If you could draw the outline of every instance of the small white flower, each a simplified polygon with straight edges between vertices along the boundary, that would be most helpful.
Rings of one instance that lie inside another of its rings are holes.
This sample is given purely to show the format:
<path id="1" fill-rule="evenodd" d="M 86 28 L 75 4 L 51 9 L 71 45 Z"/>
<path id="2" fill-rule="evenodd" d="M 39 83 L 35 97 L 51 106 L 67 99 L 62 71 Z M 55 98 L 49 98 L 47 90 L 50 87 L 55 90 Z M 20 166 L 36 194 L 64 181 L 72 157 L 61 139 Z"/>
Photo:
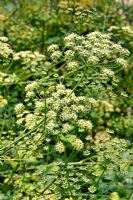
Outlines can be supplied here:
<path id="1" fill-rule="evenodd" d="M 24 106 L 22 103 L 20 103 L 15 106 L 15 110 L 17 114 L 21 114 L 24 110 L 25 107 Z"/>
<path id="2" fill-rule="evenodd" d="M 48 119 L 56 119 L 57 114 L 55 113 L 57 112 L 55 112 L 51 110 L 52 111 L 48 111 L 47 116 Z"/>
<path id="3" fill-rule="evenodd" d="M 54 132 L 54 130 L 57 126 L 55 123 L 55 121 L 51 119 L 46 125 L 46 129 L 50 131 L 50 132 Z"/>
<path id="4" fill-rule="evenodd" d="M 74 33 L 72 33 L 70 34 L 64 38 L 65 43 L 70 42 L 74 40 L 75 40 L 75 39 L 78 35 Z"/>
<path id="5" fill-rule="evenodd" d="M 26 92 L 35 90 L 36 89 L 39 87 L 38 83 L 35 81 L 31 83 L 30 82 L 27 86 L 26 84 L 25 90 Z"/>
<path id="6" fill-rule="evenodd" d="M 0 108 L 5 107 L 8 103 L 7 99 L 6 99 L 1 96 L 0 97 Z"/>
<path id="7" fill-rule="evenodd" d="M 114 72 L 112 70 L 108 69 L 103 69 L 102 72 L 102 74 L 106 76 L 113 77 L 114 76 Z"/>
<path id="8" fill-rule="evenodd" d="M 90 193 L 94 193 L 96 190 L 95 186 L 90 186 L 88 189 Z"/>
<path id="9" fill-rule="evenodd" d="M 79 65 L 78 62 L 74 61 L 72 61 L 67 64 L 67 69 L 70 70 L 78 69 Z"/>
<path id="10" fill-rule="evenodd" d="M 26 98 L 31 98 L 35 96 L 35 93 L 32 91 L 28 91 L 26 94 Z"/>
<path id="11" fill-rule="evenodd" d="M 79 127 L 82 129 L 86 129 L 91 130 L 92 128 L 93 127 L 91 122 L 87 120 L 79 119 L 81 120 L 77 120 L 79 121 L 77 122 Z"/>
<path id="12" fill-rule="evenodd" d="M 59 59 L 60 57 L 61 59 L 62 53 L 59 51 L 55 51 L 51 54 L 51 58 L 54 62 L 55 59 L 55 61 Z"/>
<path id="13" fill-rule="evenodd" d="M 77 138 L 74 140 L 73 139 L 72 146 L 77 150 L 81 150 L 82 149 L 84 145 L 81 139 Z"/>
<path id="14" fill-rule="evenodd" d="M 33 126 L 35 126 L 37 121 L 36 116 L 32 114 L 28 114 L 25 119 L 26 125 L 25 123 L 26 128 L 30 130 L 31 129 L 35 127 Z"/>
<path id="15" fill-rule="evenodd" d="M 64 85 L 62 84 L 58 84 L 56 87 L 57 92 L 59 90 L 65 90 L 66 89 Z"/>
<path id="16" fill-rule="evenodd" d="M 61 142 L 60 142 L 56 144 L 55 149 L 57 152 L 62 153 L 65 151 L 65 148 L 63 143 Z"/>
<path id="17" fill-rule="evenodd" d="M 8 38 L 3 36 L 4 37 L 0 37 L 0 41 L 4 42 L 8 42 Z"/>
<path id="18" fill-rule="evenodd" d="M 127 61 L 122 58 L 117 58 L 116 61 L 116 63 L 120 66 L 124 68 L 126 68 L 128 64 L 127 65 Z"/>
<path id="19" fill-rule="evenodd" d="M 97 64 L 99 62 L 99 58 L 96 56 L 90 56 L 88 59 L 89 62 L 93 64 Z"/>
<path id="20" fill-rule="evenodd" d="M 71 50 L 67 50 L 65 53 L 65 59 L 68 59 L 69 60 L 73 58 L 75 54 L 75 52 Z"/>
<path id="21" fill-rule="evenodd" d="M 62 131 L 63 133 L 67 133 L 73 129 L 73 126 L 67 123 L 66 123 L 62 125 Z"/>
<path id="22" fill-rule="evenodd" d="M 58 50 L 59 48 L 60 47 L 56 44 L 53 44 L 49 46 L 48 49 L 49 52 L 53 52 Z"/>

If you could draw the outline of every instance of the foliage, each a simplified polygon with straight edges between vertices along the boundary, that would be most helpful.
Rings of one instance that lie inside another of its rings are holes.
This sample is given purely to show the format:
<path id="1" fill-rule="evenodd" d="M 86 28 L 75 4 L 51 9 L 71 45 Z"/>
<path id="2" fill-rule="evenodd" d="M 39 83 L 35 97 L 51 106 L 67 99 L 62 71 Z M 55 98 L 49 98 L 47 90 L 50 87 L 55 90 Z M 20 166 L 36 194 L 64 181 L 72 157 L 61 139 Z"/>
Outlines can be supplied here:
<path id="1" fill-rule="evenodd" d="M 133 4 L 127 4 L 122 1 L 117 2 L 108 0 L 82 2 L 82 1 L 39 0 L 10 1 L 1 1 L 0 10 L 1 10 L 0 19 L 0 119 L 0 131 L 1 136 L 0 147 L 0 200 L 31 200 L 39 200 L 43 199 L 56 200 L 92 199 L 97 200 L 126 200 L 132 199 L 133 183 L 133 148 L 132 144 L 133 128 L 133 97 L 132 88 L 133 34 L 132 14 Z"/>

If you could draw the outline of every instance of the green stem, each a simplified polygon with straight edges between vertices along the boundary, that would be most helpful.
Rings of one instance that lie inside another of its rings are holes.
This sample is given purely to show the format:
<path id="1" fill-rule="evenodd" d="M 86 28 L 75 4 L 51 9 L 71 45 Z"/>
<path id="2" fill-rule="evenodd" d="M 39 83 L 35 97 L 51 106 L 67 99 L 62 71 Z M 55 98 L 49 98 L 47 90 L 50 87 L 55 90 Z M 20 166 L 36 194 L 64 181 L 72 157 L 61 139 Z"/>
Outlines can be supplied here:
<path id="1" fill-rule="evenodd" d="M 1 153 L 0 155 L 2 155 L 4 154 L 7 152 L 12 148 L 13 145 L 15 145 L 16 143 L 25 138 L 26 136 L 32 133 L 35 131 L 40 127 L 44 119 L 44 117 L 34 129 L 26 133 L 25 135 L 24 132 L 23 133 L 24 135 L 21 136 L 21 137 L 18 138 L 10 144 L 8 145 L 2 149 L 0 149 L 0 151 L 4 151 L 4 152 Z M 5 150 L 5 151 L 4 150 Z"/>
<path id="2" fill-rule="evenodd" d="M 132 196 L 133 192 L 133 190 L 132 190 L 127 199 L 128 200 L 130 200 Z"/>
<path id="3" fill-rule="evenodd" d="M 103 176 L 105 172 L 107 167 L 104 167 L 103 171 L 98 180 L 96 184 L 97 186 L 98 189 L 98 185 Z"/>

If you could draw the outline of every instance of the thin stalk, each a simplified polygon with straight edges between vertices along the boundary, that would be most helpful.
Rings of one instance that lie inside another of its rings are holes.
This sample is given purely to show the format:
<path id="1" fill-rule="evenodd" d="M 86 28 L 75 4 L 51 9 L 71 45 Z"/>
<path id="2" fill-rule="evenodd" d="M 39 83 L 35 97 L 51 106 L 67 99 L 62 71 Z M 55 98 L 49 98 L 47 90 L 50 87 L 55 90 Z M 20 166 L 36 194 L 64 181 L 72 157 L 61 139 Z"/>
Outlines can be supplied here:
<path id="1" fill-rule="evenodd" d="M 130 200 L 133 194 L 133 190 L 132 190 L 127 199 L 128 200 Z"/>
<path id="2" fill-rule="evenodd" d="M 97 189 L 99 184 L 99 183 L 103 176 L 105 172 L 107 167 L 104 167 L 103 171 L 98 180 L 96 184 L 97 185 Z"/>
<path id="3" fill-rule="evenodd" d="M 1 155 L 5 154 L 7 152 L 12 148 L 12 145 L 15 145 L 18 142 L 23 139 L 28 135 L 34 132 L 34 131 L 36 131 L 41 125 L 44 119 L 44 117 L 34 129 L 30 131 L 18 138 L 10 144 L 5 147 L 4 148 L 0 149 L 0 151 L 4 151 L 4 152 L 2 152 L 2 154 L 0 154 Z M 24 132 L 23 133 L 24 133 Z M 4 150 L 5 150 L 5 151 Z"/>

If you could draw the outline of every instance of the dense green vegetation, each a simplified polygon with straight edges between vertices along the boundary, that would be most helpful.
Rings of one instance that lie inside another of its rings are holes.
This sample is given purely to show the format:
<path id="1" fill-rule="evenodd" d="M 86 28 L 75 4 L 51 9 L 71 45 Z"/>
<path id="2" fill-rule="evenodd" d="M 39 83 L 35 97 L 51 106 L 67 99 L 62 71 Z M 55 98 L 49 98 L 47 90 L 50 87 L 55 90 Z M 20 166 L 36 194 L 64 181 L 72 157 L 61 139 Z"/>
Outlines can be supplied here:
<path id="1" fill-rule="evenodd" d="M 105 0 L 98 1 L 58 0 L 0 0 L 0 137 L 0 200 L 133 200 L 133 84 L 133 4 L 125 1 Z"/>

